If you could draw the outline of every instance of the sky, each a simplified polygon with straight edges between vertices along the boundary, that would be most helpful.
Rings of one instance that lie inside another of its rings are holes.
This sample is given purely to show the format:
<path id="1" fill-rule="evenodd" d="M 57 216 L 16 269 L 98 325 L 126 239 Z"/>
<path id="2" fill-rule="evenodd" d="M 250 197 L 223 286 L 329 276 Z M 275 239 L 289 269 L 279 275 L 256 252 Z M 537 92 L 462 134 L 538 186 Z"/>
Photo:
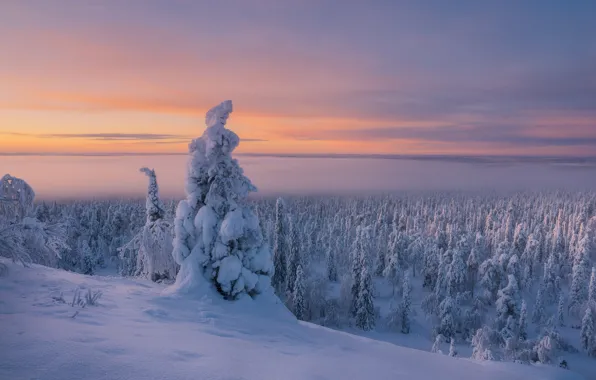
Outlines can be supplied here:
<path id="1" fill-rule="evenodd" d="M 553 156 L 596 157 L 596 2 L 587 0 L 416 1 L 244 0 L 198 1 L 185 0 L 7 0 L 0 5 L 0 171 L 11 171 L 6 156 L 38 154 L 68 155 L 185 153 L 190 139 L 203 134 L 205 110 L 225 99 L 233 99 L 235 109 L 228 124 L 242 139 L 237 154 L 310 156 L 357 155 Z"/>

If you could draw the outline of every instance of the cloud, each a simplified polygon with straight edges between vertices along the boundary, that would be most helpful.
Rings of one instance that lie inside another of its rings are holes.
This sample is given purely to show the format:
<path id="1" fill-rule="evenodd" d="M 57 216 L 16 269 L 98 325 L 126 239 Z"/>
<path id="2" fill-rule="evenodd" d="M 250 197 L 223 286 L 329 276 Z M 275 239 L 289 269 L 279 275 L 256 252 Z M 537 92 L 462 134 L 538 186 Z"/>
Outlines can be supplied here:
<path id="1" fill-rule="evenodd" d="M 81 139 L 101 141 L 134 141 L 138 142 L 165 143 L 175 143 L 188 142 L 192 139 L 196 138 L 198 136 L 171 134 L 135 133 L 61 133 L 39 134 L 31 134 L 15 132 L 0 132 L 0 134 L 18 136 L 36 137 L 46 139 Z M 253 138 L 241 138 L 241 141 L 246 142 L 265 142 L 265 139 Z"/>

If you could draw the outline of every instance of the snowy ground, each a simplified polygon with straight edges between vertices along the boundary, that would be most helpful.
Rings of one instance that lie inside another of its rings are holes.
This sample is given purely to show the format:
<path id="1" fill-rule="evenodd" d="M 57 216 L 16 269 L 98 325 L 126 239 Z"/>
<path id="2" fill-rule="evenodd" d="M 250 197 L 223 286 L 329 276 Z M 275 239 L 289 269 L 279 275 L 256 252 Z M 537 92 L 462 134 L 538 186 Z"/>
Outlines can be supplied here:
<path id="1" fill-rule="evenodd" d="M 479 362 L 429 353 L 331 330 L 311 324 L 297 322 L 282 305 L 250 301 L 233 303 L 214 299 L 196 299 L 162 296 L 163 286 L 139 280 L 97 276 L 90 277 L 39 266 L 24 268 L 1 259 L 10 269 L 0 279 L 0 379 L 110 380 L 193 379 L 277 380 L 308 379 L 509 379 L 582 379 L 580 375 L 553 367 L 521 365 L 511 363 Z M 97 306 L 70 306 L 76 287 L 103 291 Z"/>

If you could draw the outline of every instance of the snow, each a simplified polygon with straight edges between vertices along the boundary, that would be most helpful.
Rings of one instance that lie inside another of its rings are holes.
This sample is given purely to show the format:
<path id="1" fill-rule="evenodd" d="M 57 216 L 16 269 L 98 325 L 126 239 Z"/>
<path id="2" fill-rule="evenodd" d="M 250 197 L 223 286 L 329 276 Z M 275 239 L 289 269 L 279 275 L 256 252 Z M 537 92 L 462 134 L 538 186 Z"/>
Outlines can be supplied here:
<path id="1" fill-rule="evenodd" d="M 298 322 L 270 292 L 265 292 L 256 299 L 245 297 L 232 302 L 208 294 L 188 296 L 164 294 L 164 286 L 147 280 L 83 275 L 34 265 L 28 269 L 0 258 L 9 270 L 0 280 L 0 379 L 80 380 L 191 379 L 227 380 L 364 379 L 505 379 L 512 380 L 553 379 L 570 380 L 583 378 L 572 372 L 548 366 L 536 366 L 497 362 L 481 362 L 429 353 L 332 330 L 305 322 Z M 101 291 L 102 295 L 96 306 L 70 306 L 72 295 L 77 288 Z M 65 301 L 60 301 L 61 292 Z"/>

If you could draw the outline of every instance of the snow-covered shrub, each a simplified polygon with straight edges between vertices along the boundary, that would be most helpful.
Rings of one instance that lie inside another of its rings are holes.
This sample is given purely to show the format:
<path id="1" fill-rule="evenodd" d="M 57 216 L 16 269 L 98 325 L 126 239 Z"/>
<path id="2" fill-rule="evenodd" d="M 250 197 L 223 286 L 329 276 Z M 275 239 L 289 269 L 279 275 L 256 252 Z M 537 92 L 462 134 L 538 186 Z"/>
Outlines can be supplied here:
<path id="1" fill-rule="evenodd" d="M 237 161 L 230 156 L 239 143 L 239 138 L 235 133 L 225 128 L 226 122 L 232 110 L 232 102 L 228 100 L 210 109 L 206 115 L 207 128 L 201 137 L 193 140 L 189 146 L 190 157 L 186 180 L 186 199 L 179 203 L 176 216 L 173 255 L 180 268 L 176 281 L 175 289 L 191 291 L 205 284 L 205 280 L 209 281 L 225 299 L 235 299 L 245 294 L 254 296 L 271 288 L 270 277 L 273 273 L 273 264 L 270 251 L 263 237 L 258 218 L 246 202 L 247 195 L 256 189 L 251 182 L 244 174 Z"/>

